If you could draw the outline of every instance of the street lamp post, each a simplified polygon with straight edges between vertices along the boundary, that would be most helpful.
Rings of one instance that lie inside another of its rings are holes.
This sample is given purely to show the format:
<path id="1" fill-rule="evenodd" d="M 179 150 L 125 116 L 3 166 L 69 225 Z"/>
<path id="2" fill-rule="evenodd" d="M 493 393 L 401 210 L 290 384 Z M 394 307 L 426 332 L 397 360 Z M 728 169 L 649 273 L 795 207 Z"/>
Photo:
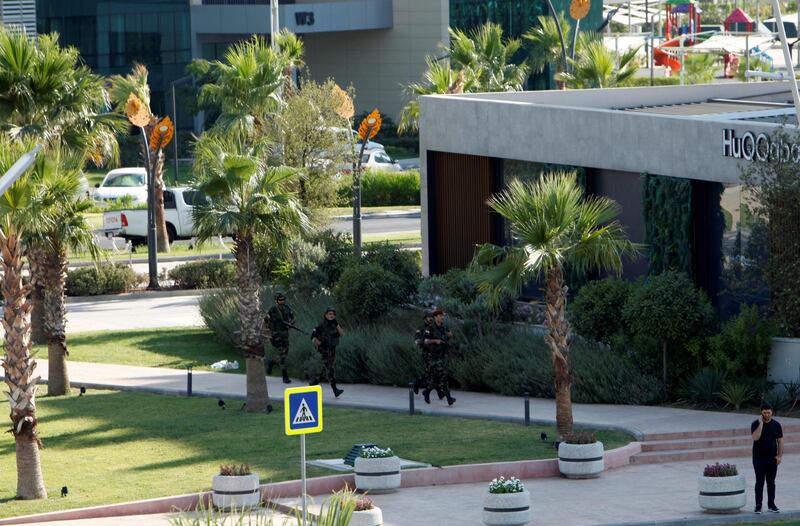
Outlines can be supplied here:
<path id="1" fill-rule="evenodd" d="M 41 145 L 37 144 L 32 150 L 22 155 L 0 179 L 0 195 L 4 194 L 16 180 L 20 178 L 34 163 L 37 155 L 41 150 Z"/>

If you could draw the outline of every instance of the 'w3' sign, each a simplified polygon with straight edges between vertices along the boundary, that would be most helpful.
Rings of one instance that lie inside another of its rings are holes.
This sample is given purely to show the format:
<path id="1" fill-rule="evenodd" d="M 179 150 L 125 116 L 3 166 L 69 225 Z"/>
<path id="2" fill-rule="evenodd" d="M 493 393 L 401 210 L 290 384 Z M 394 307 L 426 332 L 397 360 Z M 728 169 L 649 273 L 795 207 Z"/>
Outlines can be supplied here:
<path id="1" fill-rule="evenodd" d="M 315 20 L 314 16 L 314 12 L 295 12 L 295 21 L 298 26 L 301 26 L 305 25 L 309 26 L 314 25 Z"/>

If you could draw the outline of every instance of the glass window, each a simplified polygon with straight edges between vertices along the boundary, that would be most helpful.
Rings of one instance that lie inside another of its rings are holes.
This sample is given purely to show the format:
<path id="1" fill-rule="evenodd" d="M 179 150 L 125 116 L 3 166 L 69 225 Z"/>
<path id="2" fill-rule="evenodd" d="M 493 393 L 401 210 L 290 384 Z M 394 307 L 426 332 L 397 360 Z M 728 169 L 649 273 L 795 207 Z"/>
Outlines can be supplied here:
<path id="1" fill-rule="evenodd" d="M 119 173 L 108 178 L 103 185 L 105 187 L 138 187 L 145 186 L 145 178 L 144 174 L 136 173 Z"/>
<path id="2" fill-rule="evenodd" d="M 362 157 L 362 164 L 366 164 L 369 162 L 370 158 L 370 154 L 364 154 Z"/>
<path id="3" fill-rule="evenodd" d="M 383 163 L 392 164 L 392 160 L 386 153 L 381 151 L 382 152 L 376 152 L 374 155 L 375 160 L 379 163 Z"/>
<path id="4" fill-rule="evenodd" d="M 173 13 L 164 13 L 158 17 L 158 28 L 161 38 L 161 51 L 172 51 L 176 49 L 174 20 L 175 18 Z M 164 60 L 164 62 L 172 62 L 170 61 Z"/>
<path id="5" fill-rule="evenodd" d="M 200 204 L 204 204 L 207 200 L 206 196 L 200 192 L 192 190 L 188 190 L 183 192 L 183 199 L 186 205 L 191 206 L 196 206 Z"/>
<path id="6" fill-rule="evenodd" d="M 167 209 L 176 209 L 176 201 L 175 196 L 173 192 L 168 190 L 163 190 L 164 208 Z"/>

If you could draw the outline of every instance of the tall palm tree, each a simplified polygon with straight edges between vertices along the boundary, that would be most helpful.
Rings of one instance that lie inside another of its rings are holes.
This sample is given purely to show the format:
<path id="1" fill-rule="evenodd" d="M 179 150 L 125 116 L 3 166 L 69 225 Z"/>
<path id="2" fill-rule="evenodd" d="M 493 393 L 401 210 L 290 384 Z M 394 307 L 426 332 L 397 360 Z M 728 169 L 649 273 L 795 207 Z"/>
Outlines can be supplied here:
<path id="1" fill-rule="evenodd" d="M 572 71 L 559 73 L 556 78 L 571 88 L 605 88 L 619 86 L 634 76 L 638 68 L 636 56 L 639 48 L 632 48 L 618 57 L 615 52 L 608 49 L 600 39 L 592 38 L 585 43 L 575 59 L 568 59 L 572 67 Z"/>
<path id="2" fill-rule="evenodd" d="M 137 96 L 148 109 L 150 119 L 144 130 L 149 138 L 152 134 L 154 129 L 160 121 L 159 117 L 152 114 L 150 110 L 150 88 L 148 82 L 149 73 L 145 65 L 136 64 L 127 76 L 117 75 L 111 76 L 110 97 L 120 114 L 124 114 L 125 106 L 131 94 Z M 142 157 L 148 156 L 147 163 L 150 167 L 154 190 L 154 200 L 157 252 L 162 253 L 170 252 L 169 238 L 164 210 L 164 145 L 152 144 L 147 148 L 142 143 Z"/>
<path id="3" fill-rule="evenodd" d="M 441 94 L 451 94 L 468 92 L 472 91 L 475 81 L 471 71 L 457 70 L 450 67 L 449 63 L 436 61 L 430 57 L 426 58 L 427 67 L 422 82 L 409 84 L 405 89 L 410 95 L 410 100 L 403 109 L 399 120 L 398 131 L 402 133 L 417 130 L 420 116 L 419 97 L 424 95 Z"/>
<path id="4" fill-rule="evenodd" d="M 540 73 L 550 64 L 556 64 L 556 73 L 565 72 L 568 65 L 567 58 L 568 52 L 566 46 L 572 41 L 571 34 L 573 30 L 565 14 L 560 12 L 557 19 L 551 16 L 537 16 L 538 24 L 522 35 L 522 39 L 529 44 L 529 64 L 533 72 Z M 576 53 L 583 41 L 579 39 L 576 44 Z"/>
<path id="5" fill-rule="evenodd" d="M 43 290 L 42 307 L 48 350 L 48 396 L 67 395 L 70 390 L 67 362 L 65 286 L 69 252 L 89 252 L 93 259 L 100 260 L 100 251 L 95 241 L 91 225 L 87 222 L 84 215 L 93 204 L 80 195 L 80 166 L 83 157 L 72 157 L 58 150 L 51 150 L 46 157 L 40 157 L 32 170 L 31 179 L 47 197 L 51 207 L 45 211 L 51 221 L 31 224 L 27 230 L 24 239 L 33 275 L 36 267 L 36 281 L 40 282 Z"/>
<path id="6" fill-rule="evenodd" d="M 488 205 L 510 223 L 511 233 L 516 242 L 513 247 L 500 247 L 489 244 L 481 246 L 476 255 L 475 264 L 487 268 L 479 273 L 480 288 L 496 299 L 502 290 L 521 291 L 522 286 L 531 280 L 544 281 L 547 333 L 544 339 L 551 351 L 554 374 L 557 429 L 562 436 L 572 431 L 570 342 L 571 328 L 566 312 L 568 291 L 564 275 L 569 269 L 581 276 L 594 269 L 621 272 L 623 257 L 636 254 L 637 246 L 627 240 L 624 228 L 616 219 L 620 207 L 612 200 L 602 197 L 584 197 L 582 188 L 578 185 L 575 174 L 557 173 L 547 174 L 534 183 L 512 182 L 507 189 L 489 200 Z"/>
<path id="7" fill-rule="evenodd" d="M 29 225 L 47 223 L 51 221 L 43 212 L 42 195 L 31 182 L 30 176 L 24 175 L 11 186 L 0 198 L 0 253 L 3 267 L 2 292 L 4 301 L 3 314 L 3 324 L 5 331 L 4 357 L 2 363 L 9 402 L 12 433 L 16 444 L 17 486 L 16 497 L 22 499 L 37 499 L 46 498 L 47 494 L 41 469 L 40 453 L 41 443 L 38 434 L 38 421 L 36 415 L 36 394 L 38 377 L 34 377 L 36 363 L 31 354 L 30 329 L 29 319 L 30 305 L 28 298 L 29 287 L 23 283 L 23 258 L 25 254 L 23 238 Z M 6 172 L 31 145 L 28 141 L 12 140 L 0 133 L 0 172 Z"/>
<path id="8" fill-rule="evenodd" d="M 197 238 L 201 243 L 217 235 L 230 234 L 234 236 L 233 251 L 236 262 L 237 286 L 237 305 L 240 325 L 239 344 L 245 355 L 247 380 L 247 412 L 262 412 L 268 409 L 268 398 L 262 340 L 261 283 L 255 250 L 256 239 L 263 236 L 276 244 L 308 228 L 308 220 L 294 196 L 283 189 L 293 175 L 292 169 L 271 167 L 267 165 L 269 146 L 265 141 L 248 147 L 240 138 L 218 136 L 206 134 L 198 141 L 195 152 L 195 169 L 198 176 L 194 187 L 209 198 L 207 202 L 192 209 Z"/>
<path id="9" fill-rule="evenodd" d="M 529 67 L 525 64 L 513 64 L 512 59 L 521 48 L 521 40 L 512 38 L 505 39 L 500 24 L 488 23 L 467 32 L 450 28 L 450 58 L 452 66 L 456 69 L 470 70 L 476 80 L 476 88 L 481 92 L 520 91 L 529 74 Z"/>
<path id="10" fill-rule="evenodd" d="M 279 53 L 284 62 L 284 90 L 287 92 L 294 92 L 296 87 L 294 81 L 294 73 L 305 66 L 304 55 L 305 57 L 305 48 L 303 40 L 294 33 L 283 27 L 277 35 L 276 40 Z"/>

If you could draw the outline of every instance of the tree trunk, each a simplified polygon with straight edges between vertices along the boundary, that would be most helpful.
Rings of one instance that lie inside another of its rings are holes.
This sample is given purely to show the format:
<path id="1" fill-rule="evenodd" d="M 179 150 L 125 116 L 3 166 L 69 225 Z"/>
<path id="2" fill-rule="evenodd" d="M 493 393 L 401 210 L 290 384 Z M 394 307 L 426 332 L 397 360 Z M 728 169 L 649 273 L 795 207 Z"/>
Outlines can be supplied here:
<path id="1" fill-rule="evenodd" d="M 70 386 L 67 364 L 68 352 L 66 342 L 66 334 L 65 279 L 67 267 L 67 260 L 66 251 L 62 246 L 51 251 L 45 275 L 45 289 L 43 305 L 45 314 L 45 323 L 48 336 L 48 396 L 59 396 L 69 394 Z"/>
<path id="2" fill-rule="evenodd" d="M 43 344 L 47 343 L 47 336 L 45 328 L 44 313 L 42 304 L 44 291 L 43 277 L 44 269 L 44 253 L 40 250 L 29 247 L 28 252 L 28 257 L 30 273 L 31 291 L 30 295 L 31 309 L 31 339 L 34 344 Z"/>
<path id="3" fill-rule="evenodd" d="M 37 362 L 31 358 L 30 325 L 29 319 L 31 305 L 27 297 L 28 288 L 23 286 L 22 275 L 22 265 L 23 247 L 19 236 L 12 231 L 0 232 L 0 250 L 2 254 L 3 278 L 2 294 L 4 299 L 3 318 L 2 322 L 5 333 L 4 357 L 2 365 L 5 373 L 5 382 L 7 386 L 12 430 L 16 444 L 17 484 L 17 497 L 23 499 L 47 498 L 38 451 L 41 446 L 38 436 L 35 402 L 37 377 L 33 377 Z"/>
<path id="4" fill-rule="evenodd" d="M 661 340 L 662 354 L 662 367 L 663 365 L 662 374 L 662 380 L 664 388 L 665 397 L 667 392 L 667 344 L 666 340 Z"/>
<path id="5" fill-rule="evenodd" d="M 236 256 L 238 297 L 237 306 L 240 322 L 240 346 L 245 354 L 247 379 L 246 408 L 247 412 L 263 412 L 267 410 L 268 396 L 264 360 L 264 353 L 261 337 L 263 319 L 260 306 L 260 294 L 261 282 L 254 251 L 252 235 L 239 233 L 234 244 L 234 251 Z"/>
<path id="6" fill-rule="evenodd" d="M 566 316 L 567 296 L 567 287 L 564 283 L 563 271 L 559 268 L 555 268 L 547 272 L 545 285 L 546 323 L 548 331 L 544 338 L 551 351 L 554 374 L 554 388 L 556 399 L 556 426 L 560 436 L 564 436 L 572 431 L 573 421 L 571 401 L 571 383 L 572 377 L 569 356 L 569 344 L 571 333 L 571 328 Z"/>
<path id="7" fill-rule="evenodd" d="M 157 246 L 157 252 L 162 253 L 168 253 L 170 249 L 165 217 L 163 192 L 165 186 L 163 177 L 164 169 L 164 156 L 163 151 L 160 147 L 155 155 L 151 157 L 152 161 L 155 201 L 155 215 Z"/>

